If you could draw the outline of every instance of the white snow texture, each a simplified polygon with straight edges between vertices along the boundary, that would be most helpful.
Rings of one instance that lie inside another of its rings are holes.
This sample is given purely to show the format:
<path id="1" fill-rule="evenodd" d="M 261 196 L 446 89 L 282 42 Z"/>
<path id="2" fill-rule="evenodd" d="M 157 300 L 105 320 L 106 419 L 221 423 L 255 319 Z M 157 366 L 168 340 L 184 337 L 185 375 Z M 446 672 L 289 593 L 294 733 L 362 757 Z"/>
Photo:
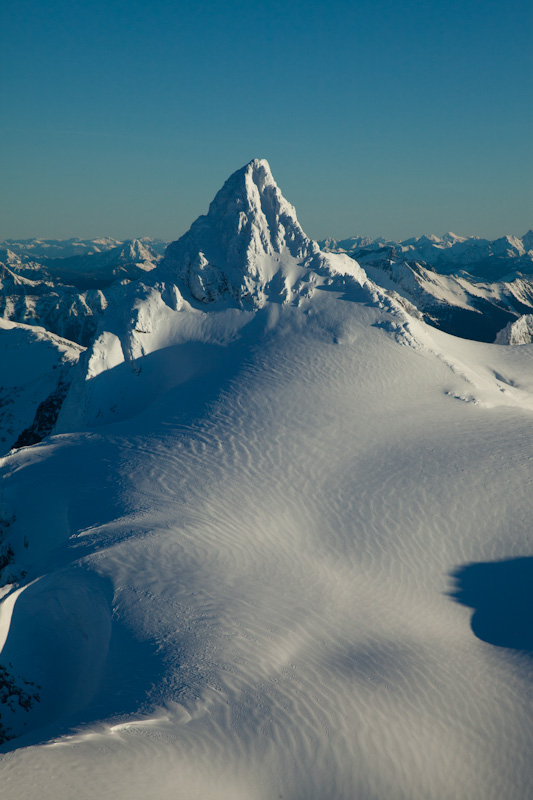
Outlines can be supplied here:
<path id="1" fill-rule="evenodd" d="M 0 610 L 0 662 L 20 689 L 40 696 L 26 707 L 2 705 L 0 722 L 11 731 L 0 762 L 1 800 L 93 800 L 241 800 L 525 800 L 533 795 L 531 703 L 531 485 L 533 397 L 533 345 L 504 347 L 459 339 L 425 325 L 413 305 L 375 285 L 356 262 L 345 254 L 323 253 L 304 233 L 264 160 L 255 160 L 230 177 L 209 208 L 153 269 L 131 284 L 102 313 L 95 342 L 80 358 L 53 437 L 2 458 L 0 545 L 7 554 Z"/>

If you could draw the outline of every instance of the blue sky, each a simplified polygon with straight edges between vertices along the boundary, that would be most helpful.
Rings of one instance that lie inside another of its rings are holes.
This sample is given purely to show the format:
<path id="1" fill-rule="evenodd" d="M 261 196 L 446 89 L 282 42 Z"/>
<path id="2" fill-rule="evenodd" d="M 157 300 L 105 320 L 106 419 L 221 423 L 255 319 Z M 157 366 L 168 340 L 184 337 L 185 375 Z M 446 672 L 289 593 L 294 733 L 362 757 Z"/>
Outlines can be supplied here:
<path id="1" fill-rule="evenodd" d="M 254 157 L 266 157 L 284 194 L 296 207 L 303 229 L 314 238 L 360 234 L 398 238 L 446 230 L 495 238 L 505 233 L 523 234 L 533 223 L 533 13 L 530 0 L 367 1 L 293 2 L 185 2 L 125 0 L 20 0 L 5 5 L 0 20 L 2 92 L 0 238 L 40 236 L 53 237 L 136 236 L 178 238 L 207 206 L 228 175 Z"/>

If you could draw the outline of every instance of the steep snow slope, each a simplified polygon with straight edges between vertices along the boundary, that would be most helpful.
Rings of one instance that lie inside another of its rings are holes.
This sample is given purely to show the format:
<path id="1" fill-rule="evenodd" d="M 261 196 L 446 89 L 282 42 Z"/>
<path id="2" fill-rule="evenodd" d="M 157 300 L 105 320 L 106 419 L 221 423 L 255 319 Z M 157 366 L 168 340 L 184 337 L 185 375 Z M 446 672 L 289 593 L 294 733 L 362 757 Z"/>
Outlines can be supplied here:
<path id="1" fill-rule="evenodd" d="M 76 363 L 83 348 L 69 341 L 60 338 L 38 327 L 23 325 L 0 319 L 0 451 L 2 455 L 9 451 L 12 447 L 35 443 L 51 432 L 55 424 L 59 410 L 72 379 L 72 367 Z"/>
<path id="2" fill-rule="evenodd" d="M 361 261 L 366 272 L 378 285 L 397 292 L 414 304 L 425 315 L 425 319 L 448 333 L 480 341 L 493 342 L 498 332 L 508 322 L 512 324 L 525 312 L 533 309 L 533 283 L 527 278 L 516 278 L 510 282 L 489 283 L 476 280 L 466 273 L 454 275 L 442 275 L 422 264 L 386 258 L 376 261 L 367 257 Z"/>
<path id="3" fill-rule="evenodd" d="M 130 306 L 110 309 L 99 339 L 79 368 L 88 394 L 82 417 L 90 427 L 20 451 L 3 461 L 2 516 L 13 520 L 5 535 L 24 580 L 8 589 L 0 610 L 0 659 L 19 680 L 39 684 L 40 701 L 29 708 L 3 712 L 2 723 L 25 737 L 6 744 L 0 768 L 3 798 L 232 798 L 445 800 L 527 798 L 532 784 L 530 752 L 531 633 L 522 607 L 529 598 L 519 581 L 530 578 L 531 424 L 533 409 L 533 350 L 466 342 L 425 326 L 342 258 L 323 259 L 303 238 L 296 250 L 277 226 L 292 227 L 280 212 L 266 229 L 261 224 L 275 192 L 255 188 L 268 166 L 254 162 L 231 179 L 247 210 L 257 208 L 257 224 L 232 263 L 221 262 L 209 237 L 195 240 L 209 267 L 182 243 L 130 298 Z M 494 621 L 510 622 L 504 649 Z M 196 272 L 204 279 L 201 301 L 193 294 Z M 246 271 L 240 278 L 231 266 L 242 256 Z"/>

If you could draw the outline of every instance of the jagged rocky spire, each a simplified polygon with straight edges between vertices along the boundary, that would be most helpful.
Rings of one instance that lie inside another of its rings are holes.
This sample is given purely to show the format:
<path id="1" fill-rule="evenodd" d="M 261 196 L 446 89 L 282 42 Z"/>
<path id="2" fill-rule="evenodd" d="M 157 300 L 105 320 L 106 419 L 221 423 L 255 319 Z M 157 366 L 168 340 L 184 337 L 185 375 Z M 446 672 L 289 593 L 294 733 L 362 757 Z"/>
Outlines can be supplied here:
<path id="1" fill-rule="evenodd" d="M 279 268 L 280 257 L 293 259 L 301 263 L 319 252 L 318 245 L 307 237 L 299 224 L 294 207 L 284 198 L 272 175 L 267 160 L 255 159 L 232 175 L 212 201 L 207 215 L 199 217 L 186 234 L 167 248 L 165 256 L 165 267 L 171 270 L 179 282 L 186 285 L 195 299 L 207 302 L 227 294 L 240 300 L 262 290 Z"/>

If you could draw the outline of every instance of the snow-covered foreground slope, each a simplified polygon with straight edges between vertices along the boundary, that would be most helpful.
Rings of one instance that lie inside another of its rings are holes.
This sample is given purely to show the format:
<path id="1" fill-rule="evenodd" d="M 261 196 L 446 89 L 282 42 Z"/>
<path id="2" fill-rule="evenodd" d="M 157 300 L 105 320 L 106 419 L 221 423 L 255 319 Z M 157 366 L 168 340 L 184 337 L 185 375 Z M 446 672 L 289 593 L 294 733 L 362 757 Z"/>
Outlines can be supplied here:
<path id="1" fill-rule="evenodd" d="M 12 521 L 4 534 L 25 577 L 8 591 L 0 608 L 0 660 L 20 686 L 35 682 L 41 701 L 2 715 L 2 722 L 27 735 L 6 744 L 0 767 L 2 798 L 236 798 L 462 800 L 530 797 L 532 785 L 530 708 L 532 639 L 526 612 L 531 574 L 530 544 L 533 387 L 533 350 L 465 342 L 425 326 L 358 273 L 344 274 L 332 256 L 330 279 L 316 271 L 312 291 L 273 293 L 287 283 L 256 271 L 255 304 L 239 309 L 240 292 L 229 290 L 203 306 L 186 299 L 164 306 L 169 287 L 161 277 L 136 302 L 136 319 L 154 323 L 128 338 L 115 315 L 82 366 L 88 399 L 80 419 L 91 420 L 90 430 L 64 434 L 10 456 L 3 463 L 2 516 Z M 307 267 L 279 252 L 291 286 Z M 176 280 L 185 294 L 189 276 Z M 124 378 L 129 392 L 117 392 Z"/>

